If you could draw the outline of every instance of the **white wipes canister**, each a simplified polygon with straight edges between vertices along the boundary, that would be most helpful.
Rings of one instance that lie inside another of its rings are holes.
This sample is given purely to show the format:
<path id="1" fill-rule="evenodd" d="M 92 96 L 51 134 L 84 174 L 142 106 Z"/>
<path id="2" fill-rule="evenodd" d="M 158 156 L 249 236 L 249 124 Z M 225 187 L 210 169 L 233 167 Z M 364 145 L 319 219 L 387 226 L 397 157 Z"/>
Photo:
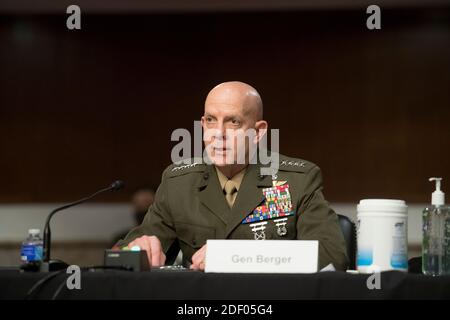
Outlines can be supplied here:
<path id="1" fill-rule="evenodd" d="M 407 206 L 403 200 L 378 199 L 365 199 L 360 201 L 357 207 L 357 271 L 364 273 L 369 273 L 390 270 L 398 270 L 407 271 L 408 267 L 407 236 Z"/>

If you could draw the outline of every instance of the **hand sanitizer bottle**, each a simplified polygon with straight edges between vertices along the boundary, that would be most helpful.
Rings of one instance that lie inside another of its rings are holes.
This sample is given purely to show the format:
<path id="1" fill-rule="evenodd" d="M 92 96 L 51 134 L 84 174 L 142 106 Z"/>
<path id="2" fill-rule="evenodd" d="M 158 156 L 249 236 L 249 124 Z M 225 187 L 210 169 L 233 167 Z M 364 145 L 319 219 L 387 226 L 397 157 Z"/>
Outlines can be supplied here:
<path id="1" fill-rule="evenodd" d="M 445 195 L 441 190 L 441 182 L 442 178 L 430 178 L 429 181 L 435 181 L 436 185 L 436 189 L 432 194 L 432 202 L 430 207 L 426 207 L 423 211 L 423 233 L 422 256 L 422 272 L 426 275 L 438 276 L 439 275 L 450 274 L 450 219 L 449 208 L 444 206 L 445 204 Z"/>

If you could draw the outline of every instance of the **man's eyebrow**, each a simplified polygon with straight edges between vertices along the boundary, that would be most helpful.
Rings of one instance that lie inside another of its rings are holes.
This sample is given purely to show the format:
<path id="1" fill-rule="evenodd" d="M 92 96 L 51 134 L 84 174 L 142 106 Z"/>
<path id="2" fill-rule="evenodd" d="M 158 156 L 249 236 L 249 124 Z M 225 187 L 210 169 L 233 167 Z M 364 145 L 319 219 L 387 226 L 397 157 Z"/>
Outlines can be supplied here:
<path id="1" fill-rule="evenodd" d="M 241 117 L 238 115 L 230 115 L 232 116 L 227 116 L 223 119 L 226 121 L 235 119 L 239 119 L 240 121 Z"/>
<path id="2" fill-rule="evenodd" d="M 229 115 L 231 116 L 226 116 L 224 119 L 224 121 L 228 121 L 230 120 L 237 119 L 241 120 L 242 117 L 238 115 Z M 206 117 L 210 117 L 216 119 L 216 117 L 208 113 L 205 113 L 204 116 Z"/>

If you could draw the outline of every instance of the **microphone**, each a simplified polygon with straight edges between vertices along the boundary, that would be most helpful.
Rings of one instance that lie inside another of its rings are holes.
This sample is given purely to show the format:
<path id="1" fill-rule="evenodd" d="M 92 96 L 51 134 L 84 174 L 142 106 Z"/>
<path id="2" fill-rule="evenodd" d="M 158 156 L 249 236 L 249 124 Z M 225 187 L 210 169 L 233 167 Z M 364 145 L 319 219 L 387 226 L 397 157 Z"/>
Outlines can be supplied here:
<path id="1" fill-rule="evenodd" d="M 109 186 L 98 191 L 87 197 L 81 199 L 77 201 L 64 205 L 53 210 L 50 213 L 47 217 L 44 229 L 43 240 L 43 262 L 41 265 L 40 271 L 48 272 L 62 269 L 67 267 L 67 264 L 59 260 L 51 260 L 51 238 L 50 221 L 54 214 L 58 212 L 69 208 L 83 203 L 93 198 L 102 193 L 109 191 L 118 191 L 124 187 L 124 182 L 118 179 Z"/>

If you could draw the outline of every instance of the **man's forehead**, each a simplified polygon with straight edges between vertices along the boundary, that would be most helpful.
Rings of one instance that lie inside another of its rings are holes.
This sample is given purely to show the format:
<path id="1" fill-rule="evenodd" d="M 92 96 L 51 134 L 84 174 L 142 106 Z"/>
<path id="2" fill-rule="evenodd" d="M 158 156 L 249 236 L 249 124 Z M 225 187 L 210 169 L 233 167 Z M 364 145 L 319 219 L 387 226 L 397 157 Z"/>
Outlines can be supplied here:
<path id="1" fill-rule="evenodd" d="M 220 113 L 239 113 L 239 114 L 243 113 L 244 109 L 242 105 L 242 104 L 233 103 L 220 101 L 210 101 L 205 104 L 205 114 Z"/>
<path id="2" fill-rule="evenodd" d="M 252 116 L 262 108 L 259 96 L 255 89 L 246 84 L 233 82 L 231 83 L 226 83 L 218 86 L 211 90 L 206 99 L 205 104 L 205 114 L 210 113 L 214 113 L 219 114 L 223 113 L 244 116 Z M 260 117 L 263 115 L 256 115 L 256 117 Z"/>

